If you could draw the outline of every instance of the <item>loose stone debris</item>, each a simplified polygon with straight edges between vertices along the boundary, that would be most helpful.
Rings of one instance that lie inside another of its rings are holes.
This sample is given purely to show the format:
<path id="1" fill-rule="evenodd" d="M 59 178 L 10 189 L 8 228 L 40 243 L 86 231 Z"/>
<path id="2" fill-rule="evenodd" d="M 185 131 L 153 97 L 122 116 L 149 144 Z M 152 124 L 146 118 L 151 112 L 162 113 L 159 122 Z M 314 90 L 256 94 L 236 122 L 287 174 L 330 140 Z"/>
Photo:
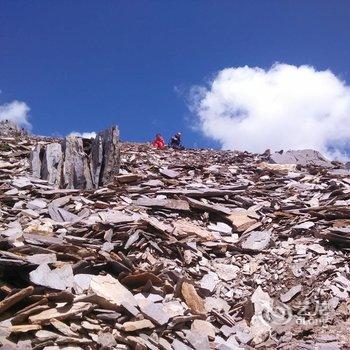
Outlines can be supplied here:
<path id="1" fill-rule="evenodd" d="M 350 172 L 341 165 L 333 163 L 327 167 L 316 163 L 294 164 L 270 164 L 266 154 L 205 150 L 156 150 L 144 144 L 121 143 L 120 170 L 116 172 L 100 167 L 102 143 L 109 149 L 110 140 L 108 132 L 91 142 L 90 164 L 91 186 L 76 186 L 71 181 L 69 170 L 86 177 L 87 171 L 64 165 L 68 158 L 77 167 L 81 167 L 68 143 L 77 144 L 82 151 L 87 141 L 49 139 L 13 133 L 2 136 L 0 143 L 0 317 L 0 341 L 3 349 L 275 349 L 346 349 L 349 344 L 350 284 L 349 258 L 350 240 Z M 54 164 L 68 171 L 55 173 Z M 102 173 L 107 174 L 108 182 L 100 181 Z M 32 173 L 33 162 L 41 167 Z M 58 144 L 66 157 L 61 158 Z"/>

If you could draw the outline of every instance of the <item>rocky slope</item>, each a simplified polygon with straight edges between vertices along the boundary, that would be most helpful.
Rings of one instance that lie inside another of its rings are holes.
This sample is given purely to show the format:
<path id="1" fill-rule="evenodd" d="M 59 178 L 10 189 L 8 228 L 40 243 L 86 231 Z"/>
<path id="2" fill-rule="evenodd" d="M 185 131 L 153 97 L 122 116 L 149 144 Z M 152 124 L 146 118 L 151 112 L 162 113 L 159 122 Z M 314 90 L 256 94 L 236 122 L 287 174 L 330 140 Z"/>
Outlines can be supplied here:
<path id="1" fill-rule="evenodd" d="M 1 273 L 0 288 L 1 344 L 7 349 L 135 349 L 344 349 L 349 345 L 349 317 L 350 177 L 347 172 L 317 165 L 303 166 L 266 163 L 268 155 L 211 150 L 157 151 L 147 145 L 126 143 L 121 144 L 121 162 L 119 174 L 108 185 L 95 190 L 59 189 L 31 175 L 29 157 L 30 151 L 40 142 L 43 146 L 53 140 L 24 136 L 2 137 L 0 144 L 0 267 Z"/>

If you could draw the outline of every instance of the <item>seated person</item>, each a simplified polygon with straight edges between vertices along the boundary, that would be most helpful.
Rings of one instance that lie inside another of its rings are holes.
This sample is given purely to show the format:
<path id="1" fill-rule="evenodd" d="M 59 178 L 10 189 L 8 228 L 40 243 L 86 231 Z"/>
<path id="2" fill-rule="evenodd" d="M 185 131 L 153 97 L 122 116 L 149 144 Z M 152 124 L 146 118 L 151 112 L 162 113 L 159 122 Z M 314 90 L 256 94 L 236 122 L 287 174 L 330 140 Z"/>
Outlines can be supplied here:
<path id="1" fill-rule="evenodd" d="M 182 133 L 178 132 L 171 138 L 169 143 L 169 147 L 176 149 L 184 149 L 184 148 L 181 143 L 181 134 Z"/>
<path id="2" fill-rule="evenodd" d="M 165 147 L 165 142 L 162 136 L 158 133 L 155 138 L 152 142 L 152 144 L 155 148 L 160 149 L 166 148 Z"/>

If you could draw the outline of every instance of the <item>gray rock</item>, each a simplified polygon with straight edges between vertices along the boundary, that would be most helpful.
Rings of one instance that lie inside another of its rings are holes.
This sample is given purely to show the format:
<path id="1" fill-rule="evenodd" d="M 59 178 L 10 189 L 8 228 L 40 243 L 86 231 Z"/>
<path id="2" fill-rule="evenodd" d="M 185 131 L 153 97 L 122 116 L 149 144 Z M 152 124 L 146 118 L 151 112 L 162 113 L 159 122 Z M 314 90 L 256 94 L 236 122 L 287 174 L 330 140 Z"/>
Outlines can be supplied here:
<path id="1" fill-rule="evenodd" d="M 120 211 L 114 210 L 106 210 L 108 211 L 100 212 L 99 214 L 99 218 L 100 216 L 102 222 L 107 223 L 114 223 L 112 224 L 120 223 L 124 223 L 131 222 L 135 219 L 130 215 L 126 214 Z"/>
<path id="2" fill-rule="evenodd" d="M 172 341 L 172 348 L 175 350 L 192 350 L 191 348 L 182 342 L 177 339 L 174 339 L 173 343 Z"/>
<path id="3" fill-rule="evenodd" d="M 235 332 L 235 328 L 234 327 L 230 327 L 226 325 L 223 325 L 220 329 L 220 330 L 225 337 L 228 337 Z"/>
<path id="4" fill-rule="evenodd" d="M 163 305 L 166 312 L 171 318 L 177 316 L 183 316 L 185 311 L 184 307 L 182 305 L 179 301 L 173 300 L 175 301 L 165 302 Z"/>
<path id="5" fill-rule="evenodd" d="M 308 222 L 305 222 L 298 224 L 292 227 L 295 229 L 298 230 L 307 230 L 311 228 L 316 225 L 312 222 L 310 221 L 306 221 Z"/>
<path id="6" fill-rule="evenodd" d="M 90 284 L 91 280 L 94 276 L 95 275 L 87 274 L 75 274 L 73 278 L 73 287 L 76 294 L 80 294 L 86 291 L 90 288 Z"/>
<path id="7" fill-rule="evenodd" d="M 229 305 L 224 299 L 216 297 L 207 297 L 205 300 L 205 308 L 207 312 L 211 312 L 212 310 L 216 310 L 219 312 L 223 311 L 224 313 L 228 313 L 230 309 L 230 307 Z"/>
<path id="8" fill-rule="evenodd" d="M 40 199 L 35 199 L 33 200 L 28 202 L 27 204 L 27 208 L 29 209 L 36 210 L 43 209 L 47 207 L 47 203 L 44 200 Z"/>
<path id="9" fill-rule="evenodd" d="M 210 350 L 210 347 L 208 337 L 207 335 L 202 333 L 198 331 L 189 331 L 187 334 L 186 338 L 195 350 Z"/>
<path id="10" fill-rule="evenodd" d="M 32 183 L 31 182 L 28 178 L 24 177 L 21 177 L 17 178 L 12 181 L 12 185 L 17 188 L 20 189 L 26 189 L 32 187 Z"/>
<path id="11" fill-rule="evenodd" d="M 156 323 L 160 325 L 162 325 L 166 324 L 169 320 L 170 316 L 169 315 L 165 310 L 164 306 L 161 304 L 150 302 L 140 306 L 141 311 L 145 316 L 149 318 Z"/>
<path id="12" fill-rule="evenodd" d="M 166 177 L 173 179 L 179 177 L 180 174 L 177 172 L 173 170 L 165 168 L 163 168 L 159 170 L 160 173 Z"/>
<path id="13" fill-rule="evenodd" d="M 231 234 L 232 232 L 232 228 L 228 225 L 222 222 L 217 222 L 217 224 L 212 224 L 208 225 L 208 229 L 219 232 L 225 234 Z"/>
<path id="14" fill-rule="evenodd" d="M 271 233 L 268 231 L 252 231 L 247 238 L 243 239 L 241 245 L 243 249 L 247 249 L 257 251 L 263 250 L 267 248 L 269 246 L 271 238 Z"/>
<path id="15" fill-rule="evenodd" d="M 42 162 L 41 157 L 42 149 L 41 145 L 36 145 L 33 151 L 31 152 L 30 159 L 31 170 L 34 177 L 40 178 L 41 176 Z"/>
<path id="16" fill-rule="evenodd" d="M 6 230 L 2 231 L 0 231 L 0 235 L 7 237 L 9 237 L 10 240 L 15 240 L 21 237 L 23 233 L 21 224 L 17 221 L 15 221 L 8 224 L 8 228 Z"/>
<path id="17" fill-rule="evenodd" d="M 22 215 L 29 216 L 27 217 L 33 218 L 35 219 L 39 217 L 39 213 L 31 209 L 24 209 L 26 210 L 21 210 Z"/>
<path id="18" fill-rule="evenodd" d="M 285 303 L 289 301 L 296 295 L 301 292 L 302 288 L 301 284 L 299 284 L 297 285 L 292 287 L 289 291 L 284 294 L 283 293 L 280 297 L 280 300 L 284 303 Z"/>
<path id="19" fill-rule="evenodd" d="M 93 140 L 91 148 L 91 161 L 90 166 L 92 177 L 92 181 L 94 188 L 98 188 L 100 184 L 100 178 L 101 170 L 103 159 L 103 141 L 100 135 L 98 134 L 94 140 Z"/>
<path id="20" fill-rule="evenodd" d="M 57 222 L 66 222 L 79 221 L 80 219 L 80 217 L 62 208 L 56 207 L 55 206 L 50 204 L 48 207 L 48 211 L 51 218 L 51 219 L 56 221 Z"/>
<path id="21" fill-rule="evenodd" d="M 28 256 L 27 259 L 30 263 L 38 265 L 44 264 L 48 264 L 57 262 L 57 259 L 56 254 L 33 254 L 35 255 Z"/>
<path id="22" fill-rule="evenodd" d="M 236 340 L 231 336 L 226 342 L 222 337 L 216 336 L 215 341 L 216 344 L 215 349 L 220 350 L 242 350 L 245 348 L 240 347 Z"/>
<path id="23" fill-rule="evenodd" d="M 100 331 L 98 334 L 98 338 L 97 343 L 103 348 L 111 348 L 117 345 L 117 343 L 112 333 Z"/>
<path id="24" fill-rule="evenodd" d="M 158 341 L 159 348 L 162 350 L 172 350 L 172 346 L 171 345 L 167 340 L 163 338 L 159 338 Z"/>
<path id="25" fill-rule="evenodd" d="M 63 143 L 63 148 L 65 156 L 63 168 L 63 172 L 64 188 L 86 188 L 87 182 L 85 176 L 86 172 L 84 168 L 86 162 L 86 156 L 83 150 L 83 142 L 81 138 L 76 137 L 72 136 L 68 136 Z"/>
<path id="26" fill-rule="evenodd" d="M 218 263 L 214 265 L 214 267 L 219 278 L 225 281 L 230 281 L 236 278 L 237 274 L 240 269 L 238 266 L 231 264 L 224 264 Z"/>
<path id="27" fill-rule="evenodd" d="M 164 186 L 164 184 L 161 180 L 155 179 L 157 180 L 150 180 L 146 182 L 144 182 L 140 185 L 143 186 L 156 187 L 160 187 Z"/>
<path id="28" fill-rule="evenodd" d="M 269 159 L 271 163 L 284 164 L 295 164 L 303 166 L 312 165 L 322 166 L 327 167 L 332 167 L 331 162 L 323 156 L 320 152 L 310 149 L 306 149 L 304 150 L 291 150 L 284 152 L 285 151 L 276 152 L 271 155 Z"/>
<path id="29" fill-rule="evenodd" d="M 58 187 L 61 185 L 62 173 L 63 157 L 61 144 L 57 143 L 52 143 L 47 145 L 45 151 L 42 163 L 41 178 L 47 180 L 49 183 Z"/>
<path id="30" fill-rule="evenodd" d="M 103 152 L 103 160 L 101 168 L 100 181 L 101 185 L 105 185 L 112 180 L 114 175 L 119 171 L 120 156 L 119 135 L 119 129 L 115 126 L 110 127 L 110 128 L 103 131 L 97 135 L 102 138 Z"/>
<path id="31" fill-rule="evenodd" d="M 15 196 L 19 194 L 19 190 L 17 188 L 13 188 L 3 193 L 7 196 Z"/>
<path id="32" fill-rule="evenodd" d="M 236 332 L 235 337 L 241 344 L 247 344 L 253 339 L 252 335 L 248 332 L 247 332 L 240 330 Z"/>
<path id="33" fill-rule="evenodd" d="M 71 265 L 66 264 L 61 267 L 51 270 L 47 264 L 40 264 L 37 269 L 29 273 L 30 281 L 35 284 L 48 287 L 59 290 L 64 290 L 69 289 L 73 287 L 73 271 Z"/>
<path id="34" fill-rule="evenodd" d="M 103 251 L 110 252 L 113 250 L 115 245 L 114 244 L 109 242 L 105 242 L 102 246 L 101 248 Z"/>

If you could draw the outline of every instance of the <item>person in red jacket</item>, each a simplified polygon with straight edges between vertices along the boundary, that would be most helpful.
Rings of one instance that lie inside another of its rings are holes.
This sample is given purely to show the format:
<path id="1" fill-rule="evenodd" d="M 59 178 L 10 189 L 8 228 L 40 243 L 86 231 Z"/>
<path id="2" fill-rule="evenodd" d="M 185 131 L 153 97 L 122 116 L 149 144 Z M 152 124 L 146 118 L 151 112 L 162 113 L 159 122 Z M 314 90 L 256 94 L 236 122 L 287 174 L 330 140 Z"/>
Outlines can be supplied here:
<path id="1" fill-rule="evenodd" d="M 155 138 L 152 142 L 152 145 L 158 149 L 164 149 L 165 147 L 165 142 L 162 136 L 158 133 Z"/>

